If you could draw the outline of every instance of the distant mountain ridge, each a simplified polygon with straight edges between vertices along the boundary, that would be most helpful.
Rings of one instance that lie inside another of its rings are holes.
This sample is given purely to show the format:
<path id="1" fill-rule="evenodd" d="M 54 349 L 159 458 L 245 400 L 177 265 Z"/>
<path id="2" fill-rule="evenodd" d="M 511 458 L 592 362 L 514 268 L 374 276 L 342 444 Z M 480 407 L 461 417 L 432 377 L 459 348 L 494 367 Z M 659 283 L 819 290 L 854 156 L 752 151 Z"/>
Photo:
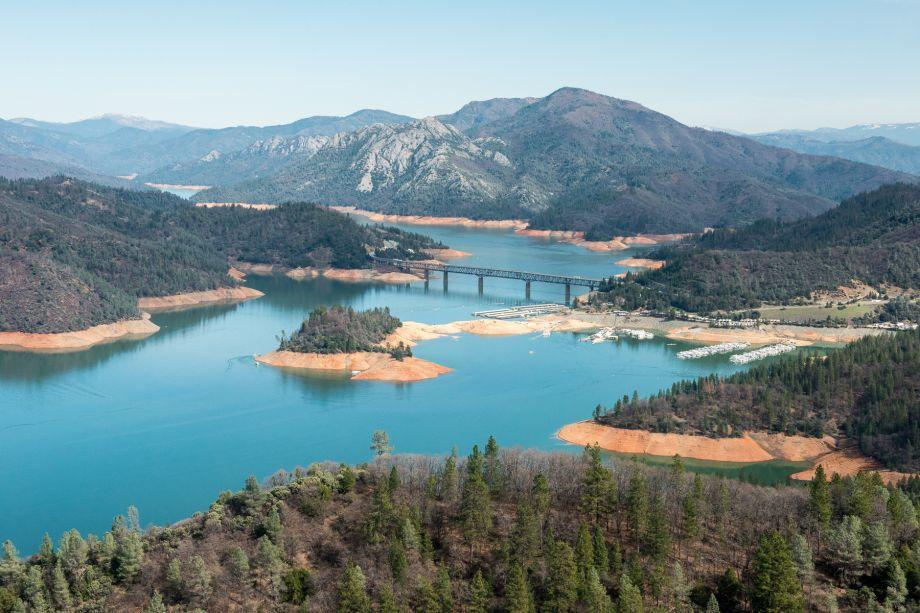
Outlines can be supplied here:
<path id="1" fill-rule="evenodd" d="M 723 133 L 689 127 L 641 105 L 574 88 L 563 88 L 542 99 L 473 103 L 455 114 L 382 129 L 375 126 L 333 138 L 309 159 L 300 160 L 272 176 L 203 192 L 196 199 L 273 202 L 295 199 L 360 206 L 393 213 L 529 218 L 536 227 L 583 230 L 591 237 L 607 237 L 617 233 L 690 231 L 709 225 L 744 223 L 763 217 L 795 218 L 829 209 L 841 198 L 890 182 L 917 180 L 909 175 L 834 158 L 802 155 Z M 447 118 L 466 128 L 467 133 L 440 120 Z"/>
<path id="2" fill-rule="evenodd" d="M 850 160 L 879 166 L 920 176 L 920 146 L 913 146 L 894 141 L 884 136 L 873 136 L 858 140 L 834 140 L 830 141 L 820 140 L 806 134 L 781 132 L 752 136 L 756 140 L 762 143 L 794 150 L 798 152 L 819 155 L 829 155 Z"/>
<path id="3" fill-rule="evenodd" d="M 920 122 L 913 123 L 876 123 L 860 124 L 844 128 L 835 128 L 825 127 L 812 130 L 806 130 L 790 129 L 767 133 L 753 134 L 754 137 L 770 134 L 803 136 L 809 138 L 826 142 L 837 141 L 852 141 L 875 137 L 884 137 L 895 142 L 913 146 L 920 146 Z"/>

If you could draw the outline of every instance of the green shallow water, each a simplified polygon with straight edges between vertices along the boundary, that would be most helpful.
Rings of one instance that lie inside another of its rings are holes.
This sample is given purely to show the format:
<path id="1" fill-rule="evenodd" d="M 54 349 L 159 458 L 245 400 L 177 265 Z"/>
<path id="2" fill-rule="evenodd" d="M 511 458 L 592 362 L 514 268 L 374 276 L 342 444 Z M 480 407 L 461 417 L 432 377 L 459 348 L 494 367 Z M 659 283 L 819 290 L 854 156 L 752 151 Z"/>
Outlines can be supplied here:
<path id="1" fill-rule="evenodd" d="M 561 425 L 588 417 L 596 403 L 611 404 L 624 394 L 653 392 L 682 378 L 737 370 L 725 357 L 683 362 L 673 355 L 687 345 L 661 341 L 582 344 L 574 333 L 490 338 L 464 335 L 420 343 L 415 355 L 454 368 L 454 372 L 434 380 L 400 385 L 301 375 L 256 364 L 251 356 L 275 349 L 279 332 L 292 330 L 316 306 L 343 302 L 359 309 L 387 305 L 402 319 L 438 323 L 470 318 L 473 311 L 523 303 L 523 283 L 486 278 L 486 293 L 478 295 L 475 278 L 454 275 L 447 294 L 435 280 L 430 288 L 339 283 L 323 279 L 295 282 L 285 278 L 251 277 L 249 284 L 267 295 L 251 302 L 154 315 L 162 331 L 144 340 L 119 342 L 72 354 L 44 355 L 0 352 L 0 539 L 12 538 L 23 551 L 34 551 L 46 530 L 56 538 L 68 528 L 101 533 L 129 504 L 140 508 L 142 523 L 168 524 L 205 508 L 221 490 L 239 488 L 248 474 L 263 478 L 276 470 L 328 459 L 355 463 L 368 459 L 370 436 L 375 429 L 386 429 L 399 452 L 447 454 L 455 445 L 463 452 L 494 434 L 501 445 L 579 451 L 553 438 Z M 533 240 L 505 232 L 447 228 L 422 228 L 450 246 L 475 253 L 465 263 L 598 278 L 623 270 L 613 263 L 631 252 L 596 254 L 569 245 Z M 562 287 L 533 284 L 533 301 L 560 301 Z"/>
<path id="2" fill-rule="evenodd" d="M 790 475 L 810 467 L 810 462 L 794 462 L 783 460 L 775 460 L 752 463 L 744 463 L 709 461 L 690 458 L 681 458 L 687 471 L 710 475 L 718 475 L 730 478 L 739 479 L 753 484 L 770 486 L 797 483 L 790 479 Z M 651 466 L 670 466 L 673 461 L 673 457 L 655 456 L 640 454 L 627 454 L 611 452 L 603 453 L 614 461 L 628 461 L 635 460 Z"/>

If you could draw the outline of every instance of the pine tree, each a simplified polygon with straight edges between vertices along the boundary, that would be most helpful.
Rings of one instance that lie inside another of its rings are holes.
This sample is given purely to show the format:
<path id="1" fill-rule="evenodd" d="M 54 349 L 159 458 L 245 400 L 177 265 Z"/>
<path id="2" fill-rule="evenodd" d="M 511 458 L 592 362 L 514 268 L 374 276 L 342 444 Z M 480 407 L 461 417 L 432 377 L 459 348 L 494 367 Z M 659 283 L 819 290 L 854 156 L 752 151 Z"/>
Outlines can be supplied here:
<path id="1" fill-rule="evenodd" d="M 228 552 L 228 556 L 231 573 L 237 581 L 242 581 L 248 577 L 250 572 L 250 568 L 249 559 L 246 553 L 239 546 L 232 546 Z"/>
<path id="2" fill-rule="evenodd" d="M 445 464 L 441 479 L 440 498 L 446 502 L 452 502 L 456 497 L 458 476 L 457 475 L 457 449 L 453 448 L 451 454 L 445 462 Z"/>
<path id="3" fill-rule="evenodd" d="M 526 576 L 522 567 L 518 564 L 513 564 L 509 570 L 505 586 L 505 611 L 508 613 L 534 613 L 535 610 L 532 593 Z"/>
<path id="4" fill-rule="evenodd" d="M 52 597 L 52 601 L 57 609 L 65 610 L 70 608 L 72 604 L 72 598 L 69 585 L 64 573 L 60 560 L 59 559 L 54 568 L 52 579 L 52 588 L 51 593 Z"/>
<path id="5" fill-rule="evenodd" d="M 816 528 L 820 531 L 826 530 L 829 525 L 831 517 L 831 501 L 830 492 L 823 467 L 820 463 L 816 469 L 814 477 L 809 486 L 809 499 L 808 508 L 809 516 Z"/>
<path id="6" fill-rule="evenodd" d="M 697 500 L 694 495 L 690 494 L 684 497 L 682 508 L 682 524 L 684 537 L 689 541 L 695 541 L 699 534 L 699 529 L 697 509 Z"/>
<path id="7" fill-rule="evenodd" d="M 167 609 L 164 603 L 160 592 L 155 590 L 145 610 L 145 613 L 167 613 Z"/>
<path id="8" fill-rule="evenodd" d="M 64 571 L 67 576 L 72 579 L 76 578 L 80 570 L 86 565 L 89 549 L 85 541 L 77 530 L 73 529 L 65 533 L 62 537 L 59 546 L 58 557 L 61 562 Z"/>
<path id="9" fill-rule="evenodd" d="M 862 538 L 862 548 L 864 568 L 867 574 L 874 574 L 886 564 L 891 557 L 892 551 L 892 546 L 886 526 L 878 522 L 864 526 Z"/>
<path id="10" fill-rule="evenodd" d="M 186 588 L 191 598 L 196 602 L 203 605 L 208 601 L 213 591 L 213 585 L 212 576 L 201 557 L 196 555 L 189 559 L 189 570 Z"/>
<path id="11" fill-rule="evenodd" d="M 907 581 L 901 566 L 897 560 L 892 557 L 886 564 L 884 575 L 885 595 L 884 603 L 889 610 L 897 611 L 902 609 L 905 603 L 908 594 Z"/>
<path id="12" fill-rule="evenodd" d="M 509 541 L 511 558 L 524 566 L 525 570 L 529 568 L 539 553 L 540 545 L 540 527 L 536 516 L 530 504 L 526 501 L 519 504 L 514 525 L 511 532 Z"/>
<path id="13" fill-rule="evenodd" d="M 499 455 L 499 448 L 494 436 L 489 436 L 485 450 L 485 479 L 490 491 L 494 497 L 501 493 L 503 486 L 503 478 Z"/>
<path id="14" fill-rule="evenodd" d="M 551 557 L 547 562 L 547 576 L 545 589 L 546 597 L 544 605 L 553 611 L 568 611 L 572 610 L 578 598 L 579 584 L 579 576 L 574 554 L 570 546 L 562 541 L 557 541 L 553 544 Z"/>
<path id="15" fill-rule="evenodd" d="M 624 574 L 621 577 L 616 607 L 616 613 L 644 613 L 644 607 L 642 595 L 638 587 L 634 585 L 628 576 Z"/>
<path id="16" fill-rule="evenodd" d="M 541 518 L 545 515 L 550 503 L 550 490 L 546 479 L 543 474 L 537 474 L 533 480 L 533 485 L 531 491 L 531 496 L 535 512 Z"/>
<path id="17" fill-rule="evenodd" d="M 585 609 L 590 613 L 610 613 L 613 606 L 612 602 L 606 590 L 601 582 L 600 578 L 596 570 L 592 569 L 589 576 L 585 592 Z"/>
<path id="18" fill-rule="evenodd" d="M 804 610 L 804 599 L 793 559 L 787 543 L 778 532 L 774 531 L 761 537 L 753 559 L 752 572 L 751 603 L 755 610 L 767 613 L 792 613 Z"/>
<path id="19" fill-rule="evenodd" d="M 465 540 L 471 547 L 487 536 L 492 527 L 492 520 L 491 499 L 488 488 L 482 475 L 482 460 L 477 446 L 473 446 L 473 452 L 467 465 L 467 473 L 463 489 L 460 508 L 460 514 L 461 530 Z"/>
<path id="20" fill-rule="evenodd" d="M 845 516 L 838 526 L 831 530 L 828 538 L 827 553 L 830 563 L 837 568 L 842 579 L 847 582 L 861 573 L 863 566 L 862 541 L 862 521 L 856 516 Z"/>
<path id="21" fill-rule="evenodd" d="M 610 489 L 615 487 L 609 471 L 603 466 L 600 448 L 596 444 L 592 446 L 585 446 L 584 458 L 586 465 L 582 480 L 582 488 L 581 503 L 582 511 L 597 524 L 606 513 L 606 508 Z"/>
<path id="22" fill-rule="evenodd" d="M 267 537 L 277 544 L 282 533 L 283 527 L 278 508 L 277 506 L 273 506 L 265 518 L 261 523 L 259 532 Z"/>
<path id="23" fill-rule="evenodd" d="M 447 569 L 441 566 L 437 573 L 434 587 L 439 607 L 441 613 L 452 613 L 454 609 L 454 605 L 451 582 Z"/>
<path id="24" fill-rule="evenodd" d="M 803 583 L 807 583 L 811 578 L 814 567 L 811 548 L 806 538 L 802 534 L 795 533 L 790 536 L 790 549 L 794 560 L 796 564 L 797 571 L 800 579 Z"/>
<path id="25" fill-rule="evenodd" d="M 371 613 L 371 603 L 366 591 L 364 574 L 358 566 L 353 563 L 349 562 L 339 584 L 337 612 L 342 613 Z"/>
<path id="26" fill-rule="evenodd" d="M 603 580 L 608 570 L 609 560 L 608 548 L 599 525 L 593 530 L 592 541 L 594 556 L 594 566 L 601 580 Z"/>
<path id="27" fill-rule="evenodd" d="M 0 583 L 7 585 L 13 585 L 19 583 L 23 577 L 25 572 L 24 564 L 19 558 L 19 553 L 11 540 L 5 540 L 3 546 L 3 557 L 0 561 Z"/>
<path id="28" fill-rule="evenodd" d="M 470 594 L 467 609 L 468 613 L 488 613 L 492 596 L 490 587 L 484 578 L 481 571 L 477 569 L 470 585 Z"/>
<path id="29" fill-rule="evenodd" d="M 392 499 L 398 490 L 400 485 L 400 479 L 398 471 L 394 464 L 389 472 L 387 484 L 389 493 Z"/>
<path id="30" fill-rule="evenodd" d="M 721 613 L 718 602 L 714 594 L 710 594 L 710 596 L 706 608 L 705 613 Z"/>
<path id="31" fill-rule="evenodd" d="M 692 611 L 693 609 L 690 600 L 690 593 L 691 587 L 684 574 L 682 566 L 679 562 L 675 562 L 672 567 L 671 580 L 671 591 L 673 599 L 673 609 L 676 611 Z"/>
<path id="32" fill-rule="evenodd" d="M 644 476 L 637 467 L 634 471 L 629 483 L 629 489 L 627 499 L 627 519 L 629 527 L 632 533 L 634 542 L 638 544 L 642 535 L 645 531 L 646 519 L 648 515 L 648 491 L 646 482 Z"/>
<path id="33" fill-rule="evenodd" d="M 441 608 L 437 593 L 431 583 L 426 579 L 421 579 L 416 586 L 415 601 L 414 610 L 424 613 L 440 613 Z"/>
<path id="34" fill-rule="evenodd" d="M 43 566 L 50 567 L 54 562 L 54 554 L 52 541 L 48 533 L 44 533 L 43 539 L 38 552 L 38 560 Z"/>
<path id="35" fill-rule="evenodd" d="M 34 565 L 29 567 L 25 580 L 23 588 L 23 596 L 26 602 L 30 604 L 32 613 L 50 613 L 51 610 L 48 604 L 45 591 L 45 585 L 40 567 Z"/>
<path id="36" fill-rule="evenodd" d="M 404 547 L 401 541 L 395 539 L 390 543 L 389 554 L 389 564 L 393 577 L 396 582 L 401 584 L 405 582 L 408 565 L 408 561 Z"/>
<path id="37" fill-rule="evenodd" d="M 664 561 L 670 547 L 670 536 L 668 526 L 668 522 L 663 503 L 657 492 L 652 499 L 651 507 L 648 511 L 647 527 L 642 540 L 643 548 L 653 561 L 660 563 Z"/>
<path id="38" fill-rule="evenodd" d="M 116 575 L 119 581 L 126 584 L 132 582 L 139 573 L 144 557 L 143 543 L 138 533 L 133 531 L 126 532 L 117 540 L 115 558 L 114 562 L 116 569 Z"/>
<path id="39" fill-rule="evenodd" d="M 391 588 L 388 585 L 383 587 L 378 605 L 377 613 L 400 613 L 400 608 Z"/>
<path id="40" fill-rule="evenodd" d="M 185 595 L 185 588 L 182 574 L 181 561 L 177 558 L 172 558 L 168 565 L 166 575 L 166 584 L 167 594 L 173 602 L 178 602 L 184 599 Z"/>
<path id="41" fill-rule="evenodd" d="M 591 573 L 595 569 L 594 564 L 594 549 L 591 534 L 586 524 L 582 523 L 579 528 L 575 549 L 575 557 L 578 580 L 577 581 L 579 597 L 584 600 L 586 597 L 590 581 Z"/>

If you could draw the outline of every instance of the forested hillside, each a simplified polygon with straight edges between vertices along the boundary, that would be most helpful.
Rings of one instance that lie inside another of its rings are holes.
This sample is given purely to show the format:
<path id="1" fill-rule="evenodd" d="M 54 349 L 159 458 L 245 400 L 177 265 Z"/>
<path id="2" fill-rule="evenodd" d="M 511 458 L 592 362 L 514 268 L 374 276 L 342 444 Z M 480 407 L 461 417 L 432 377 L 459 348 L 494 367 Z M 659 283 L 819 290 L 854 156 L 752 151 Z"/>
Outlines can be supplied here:
<path id="1" fill-rule="evenodd" d="M 624 613 L 659 610 L 723 612 L 896 611 L 917 607 L 920 594 L 920 545 L 913 482 L 905 490 L 884 487 L 876 474 L 825 482 L 822 472 L 811 487 L 765 488 L 736 481 L 686 474 L 678 458 L 670 468 L 650 468 L 627 460 L 604 466 L 599 450 L 588 448 L 583 455 L 503 450 L 491 438 L 482 453 L 475 447 L 467 459 L 384 455 L 371 464 L 353 467 L 328 463 L 273 475 L 265 488 L 251 477 L 242 491 L 222 493 L 206 512 L 172 526 L 141 533 L 137 510 L 117 519 L 102 539 L 69 531 L 56 543 L 47 537 L 37 555 L 22 561 L 9 541 L 0 568 L 0 611 L 94 610 L 163 612 L 200 610 L 329 611 L 352 613 L 532 611 Z"/>
<path id="2" fill-rule="evenodd" d="M 764 431 L 815 436 L 828 434 L 855 439 L 864 454 L 878 459 L 887 467 L 901 471 L 920 472 L 920 332 L 913 331 L 860 339 L 841 349 L 819 357 L 798 354 L 727 377 L 709 376 L 698 380 L 676 383 L 668 390 L 651 397 L 618 400 L 608 411 L 602 411 L 598 421 L 619 427 L 720 436 L 740 435 L 744 431 Z"/>
<path id="3" fill-rule="evenodd" d="M 308 266 L 353 268 L 368 266 L 368 250 L 395 257 L 424 257 L 420 249 L 435 245 L 425 237 L 392 229 L 360 226 L 343 214 L 305 203 L 293 203 L 267 212 L 239 208 L 203 209 L 166 193 L 121 190 L 61 177 L 42 180 L 0 181 L 0 330 L 39 332 L 63 332 L 137 316 L 136 299 L 209 289 L 233 284 L 226 274 L 231 259 L 290 267 Z"/>
<path id="4" fill-rule="evenodd" d="M 667 260 L 667 265 L 657 270 L 628 276 L 622 282 L 614 281 L 602 293 L 602 299 L 629 308 L 649 308 L 663 311 L 674 308 L 695 312 L 708 312 L 716 310 L 754 308 L 764 302 L 786 303 L 795 298 L 806 297 L 816 290 L 832 291 L 855 280 L 876 287 L 920 288 L 920 186 L 896 184 L 858 195 L 845 201 L 838 207 L 818 216 L 794 222 L 763 220 L 744 227 L 719 229 L 682 243 L 658 250 L 653 256 Z"/>

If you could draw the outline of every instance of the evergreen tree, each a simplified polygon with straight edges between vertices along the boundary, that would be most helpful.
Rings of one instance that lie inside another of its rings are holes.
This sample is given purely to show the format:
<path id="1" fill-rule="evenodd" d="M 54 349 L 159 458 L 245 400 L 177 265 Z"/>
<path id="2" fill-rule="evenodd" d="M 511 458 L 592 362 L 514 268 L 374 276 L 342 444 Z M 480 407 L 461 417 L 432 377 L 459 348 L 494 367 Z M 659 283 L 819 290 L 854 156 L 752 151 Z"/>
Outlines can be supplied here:
<path id="1" fill-rule="evenodd" d="M 377 613 L 400 613 L 401 610 L 391 588 L 388 585 L 383 587 L 378 605 Z"/>
<path id="2" fill-rule="evenodd" d="M 897 611 L 903 608 L 908 595 L 907 582 L 906 577 L 898 561 L 892 557 L 886 564 L 884 575 L 885 594 L 884 603 L 889 610 Z"/>
<path id="3" fill-rule="evenodd" d="M 578 598 L 580 580 L 574 554 L 570 546 L 562 541 L 557 541 L 553 544 L 551 557 L 547 562 L 547 576 L 545 588 L 546 596 L 544 607 L 552 611 L 569 611 L 573 609 Z"/>
<path id="4" fill-rule="evenodd" d="M 155 590 L 145 610 L 145 613 L 167 613 L 167 609 L 164 603 L 160 592 Z"/>
<path id="5" fill-rule="evenodd" d="M 838 526 L 831 530 L 828 538 L 827 551 L 829 562 L 837 569 L 843 581 L 848 582 L 860 574 L 864 565 L 862 547 L 862 522 L 857 516 L 845 516 Z"/>
<path id="6" fill-rule="evenodd" d="M 49 606 L 45 591 L 45 585 L 40 568 L 34 565 L 29 567 L 23 587 L 23 596 L 26 601 L 31 607 L 32 613 L 50 613 L 51 609 Z"/>
<path id="7" fill-rule="evenodd" d="M 827 529 L 829 525 L 831 517 L 831 503 L 830 492 L 823 467 L 820 463 L 816 469 L 814 477 L 809 486 L 809 499 L 808 508 L 809 516 L 817 529 L 822 531 Z"/>
<path id="8" fill-rule="evenodd" d="M 530 586 L 523 568 L 518 564 L 513 564 L 509 570 L 505 586 L 505 609 L 506 613 L 534 613 L 535 609 Z"/>
<path id="9" fill-rule="evenodd" d="M 610 613 L 612 609 L 613 605 L 609 595 L 604 587 L 596 570 L 592 569 L 589 575 L 584 598 L 586 611 L 590 613 Z"/>
<path id="10" fill-rule="evenodd" d="M 401 584 L 405 582 L 408 565 L 408 561 L 404 547 L 401 541 L 395 539 L 390 543 L 389 554 L 389 564 L 393 577 L 396 582 Z"/>
<path id="11" fill-rule="evenodd" d="M 52 576 L 52 587 L 51 591 L 52 601 L 57 609 L 65 610 L 70 608 L 72 604 L 72 598 L 69 584 L 65 576 L 60 560 L 59 559 L 54 568 Z"/>
<path id="12" fill-rule="evenodd" d="M 804 583 L 810 581 L 814 567 L 811 548 L 806 538 L 802 535 L 798 533 L 794 533 L 790 538 L 790 548 L 797 570 L 800 580 Z"/>
<path id="13" fill-rule="evenodd" d="M 629 483 L 629 489 L 627 499 L 627 518 L 628 524 L 633 536 L 633 541 L 638 544 L 645 530 L 646 520 L 648 513 L 648 491 L 646 481 L 644 475 L 637 467 L 634 471 Z"/>
<path id="14" fill-rule="evenodd" d="M 144 546 L 138 533 L 133 531 L 127 531 L 117 540 L 117 544 L 114 563 L 118 580 L 123 583 L 129 583 L 133 581 L 139 573 L 144 557 Z"/>
<path id="15" fill-rule="evenodd" d="M 690 541 L 695 541 L 699 534 L 699 528 L 697 508 L 697 498 L 691 493 L 684 497 L 682 505 L 682 519 L 683 533 L 686 539 Z"/>
<path id="16" fill-rule="evenodd" d="M 451 582 L 447 569 L 441 566 L 437 573 L 434 587 L 439 607 L 441 613 L 452 613 L 454 609 L 454 605 Z"/>
<path id="17" fill-rule="evenodd" d="M 492 596 L 490 587 L 488 583 L 484 578 L 481 571 L 477 569 L 470 585 L 470 594 L 467 609 L 468 613 L 488 613 Z"/>
<path id="18" fill-rule="evenodd" d="M 634 585 L 628 576 L 624 574 L 621 577 L 616 607 L 616 613 L 644 613 L 644 605 L 640 589 Z"/>
<path id="19" fill-rule="evenodd" d="M 421 579 L 416 587 L 415 600 L 415 610 L 421 613 L 440 613 L 441 609 L 437 594 L 431 583 L 426 579 Z"/>
<path id="20" fill-rule="evenodd" d="M 189 567 L 188 580 L 186 586 L 187 591 L 192 599 L 196 602 L 203 605 L 208 601 L 213 591 L 213 583 L 211 574 L 201 557 L 196 555 L 189 558 Z"/>
<path id="21" fill-rule="evenodd" d="M 371 613 L 371 603 L 366 591 L 364 574 L 358 566 L 353 563 L 349 562 L 339 584 L 337 612 L 342 613 Z"/>
<path id="22" fill-rule="evenodd" d="M 489 491 L 482 474 L 482 460 L 477 446 L 473 446 L 473 452 L 467 465 L 467 473 L 463 489 L 460 508 L 460 515 L 461 529 L 465 540 L 471 547 L 487 536 L 492 527 L 492 520 L 491 499 Z"/>
<path id="23" fill-rule="evenodd" d="M 494 436 L 489 436 L 485 450 L 485 479 L 490 491 L 494 497 L 501 493 L 503 486 L 503 479 L 499 455 L 499 448 Z"/>
<path id="24" fill-rule="evenodd" d="M 531 491 L 531 496 L 535 512 L 541 518 L 545 515 L 550 503 L 550 491 L 545 476 L 541 474 L 537 474 L 533 480 L 533 485 Z"/>
<path id="25" fill-rule="evenodd" d="M 54 558 L 53 544 L 49 534 L 46 532 L 43 537 L 43 539 L 38 552 L 38 562 L 44 566 L 49 567 L 54 563 L 55 556 Z"/>
<path id="26" fill-rule="evenodd" d="M 19 558 L 19 553 L 11 540 L 5 540 L 3 546 L 3 556 L 0 560 L 0 583 L 7 585 L 13 585 L 19 583 L 23 577 L 25 572 L 24 566 L 22 562 Z"/>
<path id="27" fill-rule="evenodd" d="M 350 466 L 344 466 L 340 472 L 338 484 L 338 490 L 340 494 L 347 494 L 353 490 L 357 479 L 355 472 Z"/>
<path id="28" fill-rule="evenodd" d="M 512 560 L 521 564 L 528 569 L 538 555 L 540 547 L 540 527 L 536 516 L 531 506 L 526 500 L 518 505 L 515 522 L 510 535 L 509 543 Z"/>
<path id="29" fill-rule="evenodd" d="M 720 608 L 723 613 L 732 613 L 742 610 L 742 603 L 744 595 L 744 588 L 733 568 L 729 568 L 717 579 L 716 595 Z"/>
<path id="30" fill-rule="evenodd" d="M 594 564 L 594 549 L 591 534 L 586 524 L 582 523 L 580 526 L 575 548 L 575 557 L 577 573 L 578 577 L 577 581 L 579 597 L 584 600 L 586 597 L 589 585 L 591 573 L 595 569 Z"/>
<path id="31" fill-rule="evenodd" d="M 706 606 L 705 613 L 721 613 L 719 605 L 717 600 L 714 594 L 710 594 L 710 596 Z"/>
<path id="32" fill-rule="evenodd" d="M 453 448 L 451 454 L 445 462 L 444 469 L 441 478 L 440 496 L 443 501 L 448 502 L 455 500 L 458 486 L 457 463 L 457 449 Z"/>
<path id="33" fill-rule="evenodd" d="M 596 525 L 593 532 L 592 541 L 594 556 L 594 566 L 601 580 L 603 580 L 608 570 L 609 560 L 608 548 L 599 525 Z"/>
<path id="34" fill-rule="evenodd" d="M 599 446 L 586 446 L 584 454 L 586 467 L 582 480 L 582 490 L 581 503 L 582 511 L 590 517 L 595 523 L 600 521 L 607 511 L 606 506 L 610 496 L 609 491 L 615 487 L 609 472 L 603 465 Z"/>
<path id="35" fill-rule="evenodd" d="M 283 527 L 278 508 L 274 505 L 260 525 L 259 530 L 260 535 L 264 535 L 277 544 L 282 533 Z"/>
<path id="36" fill-rule="evenodd" d="M 892 548 L 887 529 L 883 524 L 877 522 L 864 526 L 862 538 L 862 548 L 864 569 L 867 574 L 873 574 L 883 567 L 888 561 L 891 556 Z"/>
<path id="37" fill-rule="evenodd" d="M 672 567 L 671 580 L 672 608 L 676 611 L 693 611 L 690 599 L 690 593 L 691 587 L 684 574 L 683 568 L 679 562 L 675 562 Z"/>
<path id="38" fill-rule="evenodd" d="M 391 498 L 395 495 L 400 485 L 400 479 L 398 471 L 395 465 L 390 468 L 387 485 Z"/>
<path id="39" fill-rule="evenodd" d="M 185 588 L 182 574 L 181 561 L 177 558 L 172 558 L 168 565 L 166 575 L 166 583 L 167 595 L 175 602 L 183 600 L 185 596 Z"/>
<path id="40" fill-rule="evenodd" d="M 664 561 L 670 548 L 670 537 L 667 518 L 663 503 L 657 492 L 652 499 L 651 507 L 648 512 L 647 525 L 642 542 L 643 548 L 654 562 L 660 563 Z"/>
<path id="41" fill-rule="evenodd" d="M 793 559 L 787 543 L 778 532 L 774 531 L 761 537 L 753 560 L 752 571 L 751 603 L 755 610 L 767 613 L 792 613 L 804 610 L 804 599 Z"/>
<path id="42" fill-rule="evenodd" d="M 88 553 L 89 549 L 85 541 L 77 530 L 73 529 L 63 534 L 59 544 L 58 557 L 65 573 L 69 578 L 73 579 L 77 577 L 78 573 L 87 563 Z"/>
<path id="43" fill-rule="evenodd" d="M 250 568 L 249 559 L 246 553 L 238 546 L 232 546 L 228 552 L 228 557 L 230 565 L 230 572 L 237 581 L 241 581 L 245 579 L 249 576 Z"/>

